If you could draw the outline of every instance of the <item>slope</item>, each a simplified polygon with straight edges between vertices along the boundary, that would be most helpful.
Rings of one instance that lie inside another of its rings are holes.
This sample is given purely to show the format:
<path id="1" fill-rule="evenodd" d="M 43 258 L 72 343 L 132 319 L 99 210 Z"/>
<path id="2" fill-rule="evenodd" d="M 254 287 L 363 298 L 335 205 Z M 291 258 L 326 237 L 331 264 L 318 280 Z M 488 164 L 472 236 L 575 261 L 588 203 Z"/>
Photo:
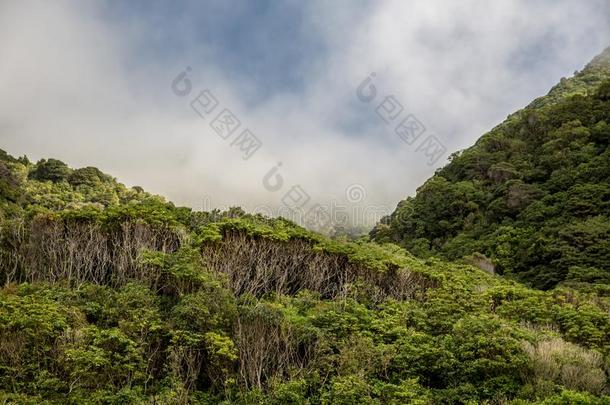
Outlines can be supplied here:
<path id="1" fill-rule="evenodd" d="M 224 212 L 193 212 L 136 189 L 129 189 L 94 168 L 73 170 L 57 160 L 44 160 L 35 164 L 0 153 L 2 181 L 0 204 L 0 382 L 0 401 L 7 403 L 146 403 L 327 404 L 536 403 L 607 403 L 610 344 L 610 288 L 599 283 L 589 292 L 563 287 L 550 292 L 534 290 L 466 265 L 415 257 L 396 245 L 332 240 L 299 227 L 289 221 L 245 214 L 237 208 Z"/>
<path id="2" fill-rule="evenodd" d="M 498 272 L 511 275 L 537 288 L 549 289 L 561 282 L 580 283 L 609 282 L 610 278 L 610 111 L 610 47 L 571 79 L 564 79 L 545 96 L 536 100 L 479 139 L 474 146 L 452 155 L 449 163 L 417 190 L 417 194 L 400 202 L 395 212 L 376 226 L 371 235 L 376 241 L 397 243 L 419 256 L 440 255 L 451 260 L 474 255 L 483 255 L 490 259 Z"/>

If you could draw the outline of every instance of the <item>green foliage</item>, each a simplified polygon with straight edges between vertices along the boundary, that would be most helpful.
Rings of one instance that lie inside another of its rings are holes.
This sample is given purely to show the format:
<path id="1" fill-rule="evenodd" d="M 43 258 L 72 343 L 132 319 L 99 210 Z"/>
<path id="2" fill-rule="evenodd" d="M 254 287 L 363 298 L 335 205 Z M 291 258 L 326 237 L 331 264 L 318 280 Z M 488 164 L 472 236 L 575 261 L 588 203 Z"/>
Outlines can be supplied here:
<path id="1" fill-rule="evenodd" d="M 71 174 L 70 168 L 62 161 L 55 159 L 43 159 L 36 163 L 35 167 L 30 173 L 30 178 L 41 181 L 50 181 L 56 183 L 66 181 Z"/>
<path id="2" fill-rule="evenodd" d="M 610 151 L 608 147 L 610 139 L 610 99 L 607 94 L 610 87 L 610 63 L 606 52 L 573 78 L 564 80 L 547 95 L 511 116 L 468 149 L 452 155 L 451 161 L 418 189 L 415 197 L 410 197 L 400 203 L 395 211 L 370 233 L 376 241 L 398 243 L 420 257 L 439 255 L 449 259 L 457 259 L 479 253 L 491 258 L 496 265 L 496 270 L 542 289 L 552 288 L 567 278 L 571 267 L 582 265 L 610 274 L 610 232 Z"/>
<path id="3" fill-rule="evenodd" d="M 8 200 L 14 202 L 16 202 L 19 196 L 19 190 L 20 182 L 16 174 L 15 175 L 8 164 L 0 161 L 0 200 Z"/>
<path id="4" fill-rule="evenodd" d="M 276 295 L 236 297 L 221 275 L 205 270 L 195 249 L 184 246 L 173 253 L 150 252 L 145 255 L 148 265 L 161 269 L 161 281 L 152 286 L 132 281 L 119 288 L 86 283 L 80 286 L 35 283 L 6 287 L 0 294 L 0 385 L 5 393 L 19 392 L 23 402 L 62 401 L 104 403 L 157 401 L 179 403 L 189 400 L 215 404 L 224 400 L 234 403 L 356 404 L 451 403 L 494 401 L 504 398 L 555 398 L 558 388 L 546 390 L 546 386 L 578 389 L 569 395 L 586 398 L 589 387 L 599 387 L 599 374 L 584 374 L 579 381 L 554 375 L 534 378 L 525 344 L 554 335 L 545 329 L 550 326 L 569 340 L 600 350 L 608 358 L 610 335 L 607 307 L 567 288 L 553 293 L 537 291 L 505 281 L 468 266 L 460 266 L 433 260 L 424 263 L 389 246 L 377 251 L 372 246 L 370 254 L 422 272 L 440 281 L 420 300 L 385 300 L 377 304 L 355 298 L 321 299 L 319 295 L 304 290 L 293 296 Z M 566 350 L 558 352 L 565 357 L 566 370 L 583 361 Z M 253 386 L 247 371 L 252 364 L 254 376 L 260 370 L 260 386 Z M 351 252 L 351 248 L 332 245 L 337 252 Z M 530 377 L 531 391 L 524 390 Z M 529 329 L 519 325 L 524 322 L 533 326 Z"/>
<path id="5" fill-rule="evenodd" d="M 82 185 L 93 186 L 97 186 L 103 182 L 107 182 L 111 180 L 111 178 L 103 173 L 98 169 L 94 167 L 84 167 L 86 168 L 77 169 L 72 172 L 69 177 L 68 181 L 71 185 L 76 187 Z"/>
<path id="6" fill-rule="evenodd" d="M 64 349 L 62 362 L 69 378 L 71 387 L 77 387 L 86 389 L 117 388 L 133 384 L 140 384 L 145 380 L 146 365 L 137 343 L 130 339 L 118 328 L 105 329 L 101 330 L 94 326 L 81 329 L 82 334 L 75 343 L 67 345 Z"/>
<path id="7" fill-rule="evenodd" d="M 216 285 L 208 285 L 205 289 L 189 295 L 184 296 L 176 306 L 172 310 L 172 318 L 177 328 L 191 331 L 199 333 L 204 333 L 215 330 L 229 332 L 237 313 L 237 308 L 233 296 L 227 291 Z"/>
<path id="8" fill-rule="evenodd" d="M 483 382 L 476 389 L 479 397 L 491 397 L 512 396 L 516 394 L 523 383 L 519 374 L 521 370 L 527 368 L 527 359 L 523 352 L 521 341 L 525 336 L 517 330 L 505 325 L 498 319 L 487 316 L 480 316 L 476 317 L 465 317 L 455 324 L 446 344 L 452 353 L 456 353 L 456 363 L 452 370 L 460 385 L 479 381 Z"/>
<path id="9" fill-rule="evenodd" d="M 481 139 L 474 148 L 452 155 L 452 162 L 420 188 L 416 197 L 407 199 L 371 233 L 380 244 L 353 238 L 328 238 L 306 230 L 289 221 L 247 214 L 237 206 L 226 212 L 193 212 L 137 188 L 129 189 L 92 167 L 73 170 L 52 158 L 33 165 L 25 158 L 15 159 L 0 150 L 0 283 L 0 401 L 4 403 L 321 404 L 456 404 L 494 403 L 609 404 L 610 338 L 610 258 L 609 181 L 610 166 L 607 85 L 599 86 L 607 75 L 606 58 L 594 61 L 584 72 L 563 83 Z M 536 290 L 464 263 L 480 263 L 491 256 L 497 269 L 550 291 Z M 470 258 L 453 264 L 437 257 Z M 397 245 L 407 246 L 418 258 Z"/>
<path id="10" fill-rule="evenodd" d="M 606 397 L 601 398 L 585 393 L 568 390 L 563 390 L 561 393 L 555 396 L 548 398 L 541 402 L 542 405 L 604 405 L 610 403 L 610 397 L 604 396 Z"/>

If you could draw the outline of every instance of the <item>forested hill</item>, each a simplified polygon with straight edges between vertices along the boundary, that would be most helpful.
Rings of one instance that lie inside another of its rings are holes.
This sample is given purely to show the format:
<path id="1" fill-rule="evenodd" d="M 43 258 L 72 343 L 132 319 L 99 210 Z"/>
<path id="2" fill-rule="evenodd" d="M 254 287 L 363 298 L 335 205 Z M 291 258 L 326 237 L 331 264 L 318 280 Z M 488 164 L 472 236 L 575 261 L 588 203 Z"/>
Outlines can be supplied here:
<path id="1" fill-rule="evenodd" d="M 415 258 L 397 245 L 331 240 L 286 221 L 249 215 L 237 208 L 224 212 L 197 212 L 176 206 L 137 187 L 129 189 L 93 167 L 74 170 L 56 159 L 42 160 L 35 164 L 0 151 L 0 402 L 10 404 L 340 404 L 534 404 L 608 404 L 608 366 L 610 359 L 610 287 L 600 282 L 542 292 L 465 265 Z"/>
<path id="2" fill-rule="evenodd" d="M 533 290 L 469 266 L 415 258 L 397 245 L 331 240 L 283 220 L 249 215 L 237 208 L 224 212 L 197 212 L 175 206 L 138 188 L 128 188 L 93 167 L 74 170 L 57 160 L 42 160 L 35 164 L 0 151 L 0 403 L 21 404 L 345 404 L 438 404 L 486 403 L 607 404 L 610 339 L 609 286 L 598 283 L 578 290 L 566 287 L 549 292 Z"/>
<path id="3" fill-rule="evenodd" d="M 610 108 L 610 47 L 572 78 L 562 80 L 545 96 L 538 99 L 480 138 L 474 146 L 452 155 L 449 163 L 418 189 L 416 195 L 400 202 L 395 212 L 376 226 L 370 235 L 377 241 L 398 243 L 420 257 L 440 255 L 452 260 L 474 255 L 483 260 L 490 259 L 498 272 L 511 275 L 537 288 L 548 289 L 562 282 L 609 282 L 610 278 Z"/>
<path id="4" fill-rule="evenodd" d="M 128 188 L 93 166 L 74 170 L 55 158 L 33 163 L 0 150 L 0 404 L 300 404 L 304 405 L 407 404 L 610 404 L 610 284 L 607 276 L 608 228 L 608 114 L 610 85 L 600 85 L 607 73 L 599 63 L 515 115 L 458 157 L 398 208 L 406 217 L 375 229 L 376 241 L 331 239 L 306 230 L 289 221 L 247 214 L 237 207 L 224 212 L 198 212 L 172 204 L 137 187 Z M 542 291 L 463 263 L 445 261 L 431 255 L 457 257 L 483 251 L 505 268 L 545 288 L 564 278 L 563 283 L 550 291 Z M 397 245 L 382 240 L 396 240 L 425 258 L 419 258 Z"/>

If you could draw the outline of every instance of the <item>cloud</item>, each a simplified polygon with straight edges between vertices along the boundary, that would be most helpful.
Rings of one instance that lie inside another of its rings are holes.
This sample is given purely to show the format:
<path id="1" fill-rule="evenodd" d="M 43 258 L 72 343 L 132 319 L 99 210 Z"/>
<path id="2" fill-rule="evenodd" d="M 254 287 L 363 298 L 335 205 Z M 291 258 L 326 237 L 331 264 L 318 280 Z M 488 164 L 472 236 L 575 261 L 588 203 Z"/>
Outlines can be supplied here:
<path id="1" fill-rule="evenodd" d="M 313 202 L 346 204 L 345 188 L 355 183 L 367 188 L 365 203 L 392 209 L 397 202 L 413 192 L 443 161 L 429 167 L 425 155 L 403 142 L 375 115 L 375 106 L 387 95 L 394 95 L 408 113 L 412 113 L 447 147 L 447 153 L 466 147 L 510 113 L 543 94 L 562 77 L 580 68 L 606 45 L 610 36 L 609 5 L 602 1 L 469 1 L 454 3 L 435 1 L 334 1 L 288 2 L 281 6 L 261 1 L 256 8 L 245 1 L 230 1 L 230 7 L 216 1 L 181 3 L 175 10 L 162 3 L 131 3 L 129 10 L 112 3 L 10 1 L 0 4 L 0 132 L 0 146 L 15 154 L 26 154 L 32 158 L 59 157 L 74 166 L 95 165 L 129 185 L 140 185 L 179 203 L 200 209 L 205 198 L 211 206 L 280 207 L 283 194 L 293 185 L 301 185 Z M 189 107 L 189 100 L 206 87 L 227 107 L 264 143 L 252 158 L 244 162 L 237 148 L 219 137 Z M 188 65 L 194 90 L 189 97 L 179 98 L 170 91 L 170 82 Z M 356 87 L 373 71 L 379 98 L 369 105 L 356 99 Z M 263 188 L 262 177 L 279 162 L 285 188 L 273 193 Z"/>

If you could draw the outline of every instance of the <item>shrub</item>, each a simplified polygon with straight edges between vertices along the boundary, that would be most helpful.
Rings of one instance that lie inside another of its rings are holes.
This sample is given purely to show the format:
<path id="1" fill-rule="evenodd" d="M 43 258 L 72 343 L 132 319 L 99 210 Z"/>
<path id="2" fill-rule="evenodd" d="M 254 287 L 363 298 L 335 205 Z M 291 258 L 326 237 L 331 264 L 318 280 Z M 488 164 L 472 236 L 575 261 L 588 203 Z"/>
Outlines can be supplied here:
<path id="1" fill-rule="evenodd" d="M 535 384 L 547 381 L 554 382 L 572 390 L 584 391 L 594 394 L 600 394 L 606 385 L 606 377 L 603 367 L 602 357 L 600 353 L 592 350 L 587 350 L 558 338 L 549 340 L 541 341 L 536 344 L 524 343 L 524 348 L 531 362 L 531 367 L 528 378 L 532 379 Z"/>
<path id="2" fill-rule="evenodd" d="M 66 181 L 71 173 L 71 171 L 65 163 L 56 159 L 47 159 L 49 160 L 41 159 L 36 165 L 35 169 L 30 174 L 30 178 L 41 181 L 51 181 L 55 183 Z"/>

